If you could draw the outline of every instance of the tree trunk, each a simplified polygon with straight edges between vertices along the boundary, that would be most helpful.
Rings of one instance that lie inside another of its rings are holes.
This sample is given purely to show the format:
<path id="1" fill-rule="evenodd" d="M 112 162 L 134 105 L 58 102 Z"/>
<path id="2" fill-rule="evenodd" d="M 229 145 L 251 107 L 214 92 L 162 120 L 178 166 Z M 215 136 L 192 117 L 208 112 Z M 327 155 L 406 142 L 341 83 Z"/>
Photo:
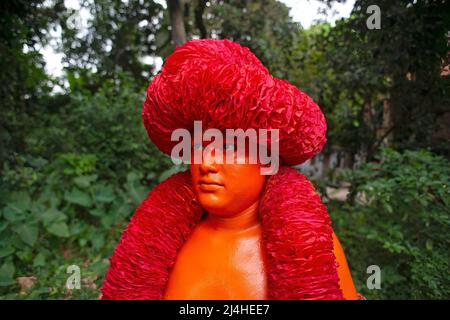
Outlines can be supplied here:
<path id="1" fill-rule="evenodd" d="M 391 129 L 393 124 L 392 122 L 392 118 L 390 102 L 387 98 L 383 102 L 383 119 L 382 126 L 379 131 L 377 137 L 377 139 L 381 139 L 383 144 L 387 146 L 391 145 L 391 144 L 393 140 L 393 133 Z"/>
<path id="2" fill-rule="evenodd" d="M 320 178 L 325 178 L 330 169 L 331 152 L 332 152 L 331 150 L 323 153 L 322 168 L 322 170 Z"/>
<path id="3" fill-rule="evenodd" d="M 183 44 L 186 42 L 186 34 L 183 16 L 183 9 L 182 0 L 168 0 L 167 2 L 168 6 L 171 23 L 172 31 L 172 40 L 176 47 Z"/>
<path id="4" fill-rule="evenodd" d="M 207 30 L 204 23 L 203 18 L 203 14 L 206 6 L 207 0 L 197 0 L 197 6 L 195 10 L 195 21 L 200 34 L 200 38 L 205 39 L 203 38 L 208 38 Z"/>

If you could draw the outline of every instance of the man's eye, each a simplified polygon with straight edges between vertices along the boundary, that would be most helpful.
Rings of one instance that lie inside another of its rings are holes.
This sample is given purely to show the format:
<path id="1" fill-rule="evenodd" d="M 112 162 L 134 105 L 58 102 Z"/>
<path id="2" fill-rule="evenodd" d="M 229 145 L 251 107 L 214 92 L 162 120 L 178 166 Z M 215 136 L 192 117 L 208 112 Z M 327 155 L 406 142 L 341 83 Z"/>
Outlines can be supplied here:
<path id="1" fill-rule="evenodd" d="M 193 149 L 196 150 L 202 150 L 202 145 L 200 144 L 194 144 Z"/>
<path id="2" fill-rule="evenodd" d="M 235 150 L 234 145 L 235 144 L 225 144 L 224 146 L 224 150 L 227 151 L 233 151 Z"/>

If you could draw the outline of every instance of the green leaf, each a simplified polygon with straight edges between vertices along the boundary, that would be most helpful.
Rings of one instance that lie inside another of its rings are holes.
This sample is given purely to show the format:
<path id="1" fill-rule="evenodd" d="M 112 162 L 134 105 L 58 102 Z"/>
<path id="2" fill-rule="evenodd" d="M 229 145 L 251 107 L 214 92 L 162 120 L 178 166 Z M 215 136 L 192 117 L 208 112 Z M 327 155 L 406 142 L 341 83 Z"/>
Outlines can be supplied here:
<path id="1" fill-rule="evenodd" d="M 78 187 L 83 189 L 88 188 L 91 184 L 91 183 L 97 179 L 97 175 L 84 175 L 74 178 L 74 182 Z"/>
<path id="2" fill-rule="evenodd" d="M 135 189 L 138 196 L 137 201 L 138 199 L 138 203 L 142 202 L 144 200 L 148 193 L 149 192 L 148 187 L 144 186 L 137 186 Z"/>
<path id="3" fill-rule="evenodd" d="M 66 220 L 67 218 L 67 216 L 65 214 L 58 210 L 54 208 L 50 208 L 50 209 L 44 212 L 40 217 L 43 223 L 47 225 L 53 223 L 58 222 L 62 222 Z"/>
<path id="4" fill-rule="evenodd" d="M 25 192 L 19 192 L 13 193 L 12 200 L 9 204 L 10 207 L 19 212 L 24 212 L 30 209 L 31 207 L 31 200 L 29 194 Z"/>
<path id="5" fill-rule="evenodd" d="M 172 175 L 176 173 L 185 171 L 188 168 L 184 165 L 175 165 L 170 168 L 166 170 L 161 173 L 158 180 L 160 182 L 166 179 Z"/>
<path id="6" fill-rule="evenodd" d="M 38 226 L 35 224 L 22 224 L 17 227 L 13 229 L 25 243 L 32 247 L 36 243 L 38 236 Z"/>
<path id="7" fill-rule="evenodd" d="M 12 207 L 8 204 L 3 210 L 3 215 L 5 219 L 11 222 L 14 222 L 19 221 L 23 219 L 23 212 L 19 210 L 16 208 Z"/>
<path id="8" fill-rule="evenodd" d="M 5 262 L 0 268 L 0 286 L 8 286 L 15 283 L 14 278 L 15 269 L 14 265 L 10 262 Z"/>
<path id="9" fill-rule="evenodd" d="M 140 179 L 139 175 L 135 172 L 129 172 L 127 175 L 127 180 L 128 182 L 132 182 L 136 181 Z"/>
<path id="10" fill-rule="evenodd" d="M 45 255 L 42 253 L 38 253 L 40 254 L 37 254 L 33 261 L 33 267 L 41 267 L 45 266 Z"/>
<path id="11" fill-rule="evenodd" d="M 82 239 L 78 239 L 80 240 L 78 241 L 80 246 L 83 247 L 86 245 L 87 241 L 88 240 L 84 238 L 80 238 Z"/>
<path id="12" fill-rule="evenodd" d="M 100 217 L 105 215 L 105 211 L 103 209 L 99 208 L 96 208 L 89 210 L 89 213 L 94 216 L 96 217 Z"/>
<path id="13" fill-rule="evenodd" d="M 101 218 L 101 223 L 104 228 L 109 228 L 113 225 L 115 217 L 111 215 L 106 215 Z"/>
<path id="14" fill-rule="evenodd" d="M 389 213 L 393 213 L 393 209 L 391 205 L 387 203 L 384 204 L 384 205 L 386 209 Z"/>
<path id="15" fill-rule="evenodd" d="M 48 232 L 55 235 L 59 237 L 69 237 L 70 235 L 68 227 L 66 223 L 64 222 L 57 222 L 52 224 L 46 228 Z"/>
<path id="16" fill-rule="evenodd" d="M 143 186 L 137 182 L 133 183 L 127 183 L 126 188 L 129 195 L 135 204 L 138 204 L 142 202 L 145 198 L 148 193 L 148 188 L 144 186 Z"/>
<path id="17" fill-rule="evenodd" d="M 92 205 L 92 201 L 90 195 L 87 193 L 78 189 L 79 188 L 73 188 L 70 192 L 66 192 L 64 197 L 66 201 L 75 204 L 85 207 L 91 207 Z"/>
<path id="18" fill-rule="evenodd" d="M 6 221 L 0 221 L 0 233 L 6 229 L 8 227 L 9 223 Z"/>
<path id="19" fill-rule="evenodd" d="M 105 241 L 104 236 L 102 233 L 96 233 L 92 236 L 91 241 L 92 245 L 95 250 L 99 250 L 102 246 L 103 247 Z"/>
<path id="20" fill-rule="evenodd" d="M 113 187 L 110 185 L 106 185 L 101 187 L 97 190 L 97 191 L 95 195 L 97 201 L 100 202 L 108 203 L 113 201 L 115 198 Z"/>
<path id="21" fill-rule="evenodd" d="M 15 252 L 15 250 L 11 245 L 7 246 L 2 248 L 0 248 L 0 258 L 3 258 L 8 256 Z"/>
<path id="22" fill-rule="evenodd" d="M 32 262 L 33 258 L 33 254 L 32 250 L 28 247 L 27 247 L 23 249 L 25 250 L 16 251 L 15 255 L 23 262 L 28 264 Z"/>

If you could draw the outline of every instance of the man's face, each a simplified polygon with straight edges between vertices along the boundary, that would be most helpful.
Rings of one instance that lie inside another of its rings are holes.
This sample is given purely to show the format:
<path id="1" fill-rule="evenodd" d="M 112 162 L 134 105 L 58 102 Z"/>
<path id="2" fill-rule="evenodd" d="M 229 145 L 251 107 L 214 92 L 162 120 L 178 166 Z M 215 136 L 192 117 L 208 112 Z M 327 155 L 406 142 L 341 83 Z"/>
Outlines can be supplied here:
<path id="1" fill-rule="evenodd" d="M 259 200 L 265 181 L 265 176 L 261 174 L 261 164 L 249 164 L 248 154 L 243 155 L 245 162 L 244 164 L 237 164 L 238 154 L 236 151 L 227 151 L 234 152 L 234 159 L 233 163 L 217 163 L 214 156 L 216 152 L 212 149 L 203 155 L 202 164 L 191 164 L 190 168 L 193 186 L 202 207 L 210 213 L 222 217 L 231 217 L 243 211 Z"/>

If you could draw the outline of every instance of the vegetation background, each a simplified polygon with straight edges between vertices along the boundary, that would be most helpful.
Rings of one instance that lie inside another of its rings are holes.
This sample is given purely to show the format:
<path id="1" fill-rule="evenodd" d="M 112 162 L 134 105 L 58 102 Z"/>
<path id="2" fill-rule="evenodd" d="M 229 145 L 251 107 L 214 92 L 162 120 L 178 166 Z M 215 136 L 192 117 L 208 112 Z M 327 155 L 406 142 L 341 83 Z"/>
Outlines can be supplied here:
<path id="1" fill-rule="evenodd" d="M 328 143 L 321 155 L 322 174 L 314 181 L 329 209 L 335 229 L 343 244 L 358 290 L 369 299 L 450 299 L 450 293 L 450 190 L 450 152 L 449 49 L 450 11 L 449 2 L 444 0 L 357 0 L 350 17 L 336 21 L 335 26 L 321 21 L 306 29 L 291 19 L 288 7 L 274 0 L 187 1 L 167 0 L 167 6 L 151 0 L 79 0 L 81 6 L 90 13 L 87 26 L 79 26 L 79 11 L 68 8 L 64 0 L 7 0 L 0 3 L 0 299 L 97 299 L 110 254 L 134 210 L 153 186 L 180 168 L 172 167 L 170 159 L 159 152 L 147 138 L 140 115 L 146 87 L 157 70 L 157 57 L 167 58 L 176 45 L 192 38 L 228 38 L 249 47 L 275 75 L 291 82 L 313 97 L 323 109 L 328 122 Z M 64 74 L 56 78 L 46 71 L 41 49 L 51 41 L 56 30 L 62 34 L 56 48 L 63 58 Z M 382 271 L 381 290 L 369 290 L 366 285 L 368 265 L 379 265 Z M 380 6 L 382 27 L 378 30 L 369 30 L 366 25 L 368 5 Z M 66 289 L 69 265 L 79 265 L 81 272 L 81 289 Z M 347 187 L 350 192 L 344 200 L 334 197 L 327 191 Z M 339 154 L 339 165 L 330 164 L 330 157 Z M 321 0 L 331 6 L 336 0 Z"/>

